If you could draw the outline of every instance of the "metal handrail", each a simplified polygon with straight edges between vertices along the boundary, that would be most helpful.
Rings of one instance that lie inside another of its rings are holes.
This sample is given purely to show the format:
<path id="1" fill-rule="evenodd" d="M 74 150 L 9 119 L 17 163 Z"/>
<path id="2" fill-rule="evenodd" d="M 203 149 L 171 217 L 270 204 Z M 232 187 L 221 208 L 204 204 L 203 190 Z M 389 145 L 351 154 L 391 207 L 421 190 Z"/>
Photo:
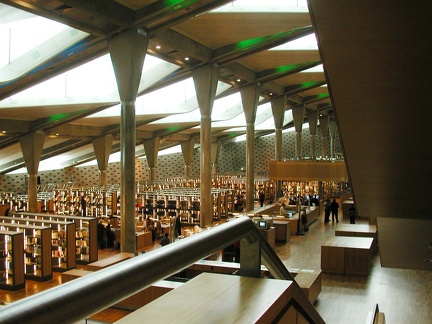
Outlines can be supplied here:
<path id="1" fill-rule="evenodd" d="M 214 227 L 208 230 L 166 246 L 138 256 L 55 287 L 17 301 L 0 309 L 0 323 L 73 323 L 88 317 L 111 306 L 149 286 L 156 281 L 164 279 L 186 268 L 192 264 L 242 239 L 247 242 L 256 242 L 257 239 L 261 239 L 261 254 L 266 266 L 275 278 L 293 280 L 291 275 L 271 247 L 264 239 L 252 221 L 248 217 L 243 217 Z M 294 281 L 295 285 L 301 293 L 296 295 L 302 302 L 302 308 L 298 310 L 312 323 L 325 323 L 299 287 Z"/>

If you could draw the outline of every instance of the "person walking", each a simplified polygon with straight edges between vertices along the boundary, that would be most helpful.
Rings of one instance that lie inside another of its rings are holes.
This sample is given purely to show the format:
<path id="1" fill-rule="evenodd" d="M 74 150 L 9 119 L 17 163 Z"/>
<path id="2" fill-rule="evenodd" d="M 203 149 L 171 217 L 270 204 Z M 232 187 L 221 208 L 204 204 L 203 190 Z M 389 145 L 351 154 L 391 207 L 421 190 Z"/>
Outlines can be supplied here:
<path id="1" fill-rule="evenodd" d="M 340 222 L 338 220 L 338 214 L 339 204 L 337 203 L 335 198 L 333 198 L 333 200 L 330 205 L 330 207 L 332 215 L 332 221 L 333 223 L 336 218 L 336 222 Z"/>

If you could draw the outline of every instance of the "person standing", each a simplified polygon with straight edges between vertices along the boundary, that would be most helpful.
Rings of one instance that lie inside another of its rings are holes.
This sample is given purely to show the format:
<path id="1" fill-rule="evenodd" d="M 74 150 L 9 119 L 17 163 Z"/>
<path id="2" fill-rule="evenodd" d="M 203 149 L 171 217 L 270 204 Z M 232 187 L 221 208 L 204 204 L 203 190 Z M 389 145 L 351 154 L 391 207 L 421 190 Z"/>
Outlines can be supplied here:
<path id="1" fill-rule="evenodd" d="M 147 215 L 146 221 L 146 225 L 147 231 L 151 232 L 152 240 L 152 244 L 154 245 L 156 237 L 156 228 L 154 220 L 148 216 Z"/>
<path id="2" fill-rule="evenodd" d="M 338 220 L 338 214 L 339 204 L 337 203 L 335 198 L 333 198 L 333 200 L 330 205 L 330 207 L 332 215 L 332 221 L 333 223 L 336 218 L 336 222 L 340 222 Z"/>
<path id="3" fill-rule="evenodd" d="M 176 218 L 175 223 L 175 235 L 178 237 L 182 235 L 181 231 L 181 227 L 183 226 L 181 222 L 181 217 L 179 214 Z"/>
<path id="4" fill-rule="evenodd" d="M 104 249 L 106 246 L 106 232 L 104 224 L 103 226 L 103 221 L 104 220 L 100 219 L 97 225 L 97 238 L 98 244 L 100 249 Z"/>
<path id="5" fill-rule="evenodd" d="M 325 218 L 324 222 L 329 222 L 330 220 L 330 213 L 331 209 L 330 204 L 331 204 L 329 199 L 326 199 L 325 203 L 324 204 Z"/>
<path id="6" fill-rule="evenodd" d="M 260 191 L 259 193 L 259 197 L 260 207 L 263 207 L 265 198 L 265 195 L 263 191 Z"/>
<path id="7" fill-rule="evenodd" d="M 350 224 L 355 224 L 356 212 L 354 205 L 350 207 L 348 211 L 348 215 L 350 220 Z"/>

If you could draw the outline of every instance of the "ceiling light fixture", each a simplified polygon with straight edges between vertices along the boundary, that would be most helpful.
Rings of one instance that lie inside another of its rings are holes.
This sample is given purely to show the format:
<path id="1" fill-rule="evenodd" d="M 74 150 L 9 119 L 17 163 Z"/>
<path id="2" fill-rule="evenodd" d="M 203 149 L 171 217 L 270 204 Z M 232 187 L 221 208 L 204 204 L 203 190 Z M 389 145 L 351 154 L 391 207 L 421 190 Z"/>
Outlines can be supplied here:
<path id="1" fill-rule="evenodd" d="M 161 49 L 161 46 L 160 45 L 156 45 L 156 49 Z"/>
<path id="2" fill-rule="evenodd" d="M 185 57 L 185 61 L 189 61 L 189 57 Z"/>

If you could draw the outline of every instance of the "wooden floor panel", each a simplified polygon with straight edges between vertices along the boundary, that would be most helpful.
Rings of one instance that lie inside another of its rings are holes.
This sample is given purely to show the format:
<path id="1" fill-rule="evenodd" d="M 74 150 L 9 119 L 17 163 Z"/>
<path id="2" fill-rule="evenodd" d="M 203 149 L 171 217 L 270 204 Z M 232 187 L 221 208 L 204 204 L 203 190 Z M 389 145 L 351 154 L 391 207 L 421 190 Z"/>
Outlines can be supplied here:
<path id="1" fill-rule="evenodd" d="M 403 323 L 430 323 L 432 311 L 432 272 L 385 268 L 381 268 L 379 255 L 374 255 L 371 270 L 369 276 L 363 276 L 323 274 L 323 286 L 315 306 L 325 321 L 330 324 L 364 324 L 368 314 L 377 302 L 381 312 L 385 313 L 386 322 L 394 324 Z M 333 237 L 338 226 L 349 223 L 344 218 L 338 223 L 324 223 L 322 218 L 312 224 L 308 233 L 297 236 L 291 236 L 289 243 L 276 243 L 275 250 L 287 268 L 300 269 L 320 269 L 321 259 L 321 246 L 329 237 Z M 26 288 L 15 292 L 0 290 L 0 303 L 10 303 L 57 285 L 61 283 L 60 273 L 55 272 L 52 280 L 44 282 L 26 280 Z M 128 312 L 111 308 L 91 316 L 94 321 L 113 322 L 128 314 Z M 120 251 L 113 249 L 99 250 L 99 260 L 111 256 Z M 157 241 L 154 246 L 148 246 L 144 250 L 149 251 L 160 247 Z M 86 269 L 84 265 L 78 265 L 78 268 Z M 362 223 L 362 220 L 356 222 Z"/>

